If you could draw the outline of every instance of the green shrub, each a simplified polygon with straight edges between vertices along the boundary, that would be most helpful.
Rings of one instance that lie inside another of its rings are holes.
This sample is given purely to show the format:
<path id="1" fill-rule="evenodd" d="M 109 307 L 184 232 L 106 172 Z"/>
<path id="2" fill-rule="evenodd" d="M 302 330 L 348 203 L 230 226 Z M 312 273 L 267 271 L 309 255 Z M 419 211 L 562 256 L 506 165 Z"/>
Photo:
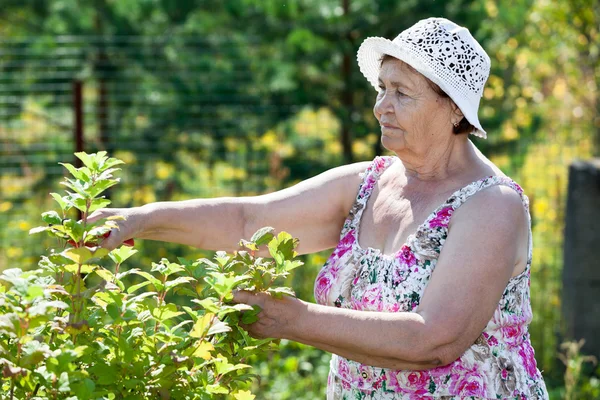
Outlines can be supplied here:
<path id="1" fill-rule="evenodd" d="M 152 264 L 150 271 L 123 268 L 123 263 L 137 252 L 132 247 L 122 246 L 110 252 L 98 245 L 101 239 L 118 225 L 115 217 L 90 223 L 87 218 L 93 211 L 111 204 L 100 194 L 120 181 L 114 175 L 122 161 L 99 154 L 76 153 L 85 166 L 79 168 L 63 163 L 71 175 L 61 183 L 69 189 L 64 196 L 52 193 L 61 210 L 42 213 L 42 219 L 47 225 L 32 229 L 30 233 L 46 232 L 56 239 L 55 246 L 39 261 L 38 268 L 24 272 L 18 267 L 5 270 L 0 277 L 0 367 L 2 371 L 1 390 L 5 399 L 210 399 L 224 397 L 246 400 L 255 398 L 247 389 L 255 376 L 245 361 L 268 350 L 274 344 L 271 339 L 255 340 L 237 325 L 239 321 L 248 324 L 257 320 L 258 307 L 231 303 L 233 290 L 242 289 L 270 292 L 274 296 L 293 293 L 289 288 L 272 286 L 303 262 L 295 260 L 297 241 L 284 231 L 275 236 L 272 228 L 262 228 L 248 241 L 242 240 L 239 245 L 247 249 L 230 254 L 218 251 L 213 259 L 179 260 L 175 263 L 165 259 Z M 256 257 L 259 246 L 266 246 L 272 258 Z M 169 294 L 177 294 L 182 305 L 170 303 L 166 300 Z M 69 218 L 77 209 L 82 218 Z"/>

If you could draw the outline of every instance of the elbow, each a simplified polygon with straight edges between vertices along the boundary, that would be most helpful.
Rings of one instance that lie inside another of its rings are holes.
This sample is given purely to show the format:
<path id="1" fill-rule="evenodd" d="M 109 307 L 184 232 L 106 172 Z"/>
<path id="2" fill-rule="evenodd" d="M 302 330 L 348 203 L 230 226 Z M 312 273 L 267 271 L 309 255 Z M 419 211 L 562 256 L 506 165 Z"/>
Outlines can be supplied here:
<path id="1" fill-rule="evenodd" d="M 423 349 L 419 351 L 415 350 L 413 354 L 400 361 L 406 362 L 407 361 L 416 366 L 422 366 L 419 368 L 413 368 L 415 369 L 424 370 L 447 366 L 459 358 L 462 353 L 458 353 L 444 346 L 443 347 L 437 348 Z M 409 357 L 409 361 L 405 359 Z"/>
<path id="2" fill-rule="evenodd" d="M 452 363 L 458 359 L 465 351 L 459 351 L 456 344 L 451 343 L 434 350 L 431 355 L 434 365 L 432 368 L 446 366 Z"/>
<path id="3" fill-rule="evenodd" d="M 445 366 L 450 364 L 460 357 L 464 352 L 460 339 L 456 338 L 452 338 L 447 335 L 436 335 L 434 332 L 429 334 L 420 336 L 421 339 L 417 345 L 411 347 L 407 358 L 411 361 L 418 365 L 423 365 L 423 369 L 428 369 Z"/>

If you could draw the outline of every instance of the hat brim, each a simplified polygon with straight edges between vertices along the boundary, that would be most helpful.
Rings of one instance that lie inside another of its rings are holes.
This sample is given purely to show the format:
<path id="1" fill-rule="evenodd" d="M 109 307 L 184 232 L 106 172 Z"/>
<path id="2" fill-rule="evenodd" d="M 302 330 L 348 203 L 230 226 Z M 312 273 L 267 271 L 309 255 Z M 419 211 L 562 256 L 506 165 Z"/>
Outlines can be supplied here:
<path id="1" fill-rule="evenodd" d="M 436 84 L 446 93 L 452 93 L 447 87 L 444 81 L 437 76 L 430 68 L 413 55 L 411 50 L 403 47 L 385 38 L 379 37 L 371 37 L 364 40 L 357 53 L 357 59 L 360 70 L 370 84 L 378 91 L 378 83 L 380 67 L 380 60 L 383 55 L 389 55 L 406 63 Z M 468 102 L 468 100 L 460 96 L 450 96 L 455 103 L 459 108 L 469 123 L 476 128 L 470 133 L 476 136 L 486 138 L 487 136 L 486 132 L 482 127 L 477 115 L 477 108 Z"/>

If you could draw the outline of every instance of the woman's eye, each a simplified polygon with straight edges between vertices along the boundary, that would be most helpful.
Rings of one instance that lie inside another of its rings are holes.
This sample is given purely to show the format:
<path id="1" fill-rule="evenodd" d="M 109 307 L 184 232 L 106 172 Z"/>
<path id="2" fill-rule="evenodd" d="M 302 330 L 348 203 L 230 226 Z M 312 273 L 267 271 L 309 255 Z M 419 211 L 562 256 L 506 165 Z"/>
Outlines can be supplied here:
<path id="1" fill-rule="evenodd" d="M 397 91 L 397 94 L 401 97 L 406 96 L 406 94 L 400 91 Z"/>
<path id="2" fill-rule="evenodd" d="M 379 91 L 381 92 L 385 92 L 385 87 L 383 86 L 379 86 Z"/>

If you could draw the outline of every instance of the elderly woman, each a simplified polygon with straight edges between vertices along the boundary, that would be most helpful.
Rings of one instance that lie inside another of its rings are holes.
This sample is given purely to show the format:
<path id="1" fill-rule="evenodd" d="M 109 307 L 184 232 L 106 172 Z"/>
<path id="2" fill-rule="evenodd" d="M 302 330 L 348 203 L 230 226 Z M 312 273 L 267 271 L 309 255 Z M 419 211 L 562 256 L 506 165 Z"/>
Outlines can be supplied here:
<path id="1" fill-rule="evenodd" d="M 131 237 L 184 243 L 206 249 L 227 249 L 262 226 L 272 226 L 300 238 L 299 253 L 308 253 L 336 247 L 315 280 L 315 305 L 288 296 L 278 300 L 265 294 L 238 292 L 234 301 L 262 306 L 259 321 L 246 327 L 253 336 L 291 339 L 332 353 L 327 399 L 410 399 L 427 398 L 546 399 L 548 395 L 536 364 L 527 328 L 532 318 L 529 286 L 532 248 L 528 201 L 521 188 L 478 151 L 467 135 L 487 136 L 476 115 L 490 65 L 489 57 L 466 29 L 439 17 L 418 22 L 391 41 L 381 38 L 367 38 L 358 50 L 358 63 L 363 74 L 378 92 L 373 111 L 381 127 L 381 144 L 395 156 L 335 168 L 282 191 L 256 197 L 225 198 L 155 203 L 137 208 L 102 210 L 94 218 L 122 214 L 129 218 L 103 244 L 110 248 Z"/>

